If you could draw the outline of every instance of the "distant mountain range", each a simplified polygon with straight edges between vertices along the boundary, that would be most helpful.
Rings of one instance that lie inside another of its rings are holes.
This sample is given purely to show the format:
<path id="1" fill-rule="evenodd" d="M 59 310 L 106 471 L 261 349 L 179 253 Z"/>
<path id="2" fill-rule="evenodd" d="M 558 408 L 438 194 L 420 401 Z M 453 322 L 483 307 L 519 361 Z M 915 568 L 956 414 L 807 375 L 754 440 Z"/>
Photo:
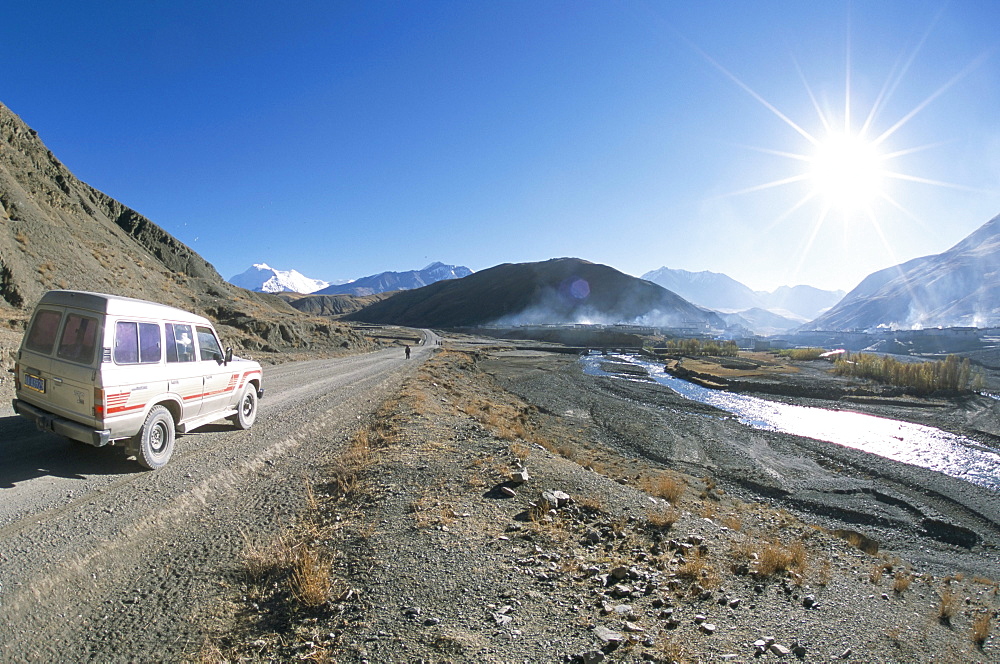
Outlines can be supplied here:
<path id="1" fill-rule="evenodd" d="M 434 262 L 422 269 L 402 272 L 386 272 L 357 279 L 345 284 L 336 284 L 317 290 L 314 294 L 325 295 L 343 294 L 358 296 L 364 296 L 398 290 L 410 290 L 423 287 L 440 281 L 458 279 L 471 275 L 473 271 L 463 266 L 446 265 L 440 262 Z"/>
<path id="2" fill-rule="evenodd" d="M 1000 326 L 1000 215 L 989 221 L 953 247 L 942 253 L 914 259 L 869 275 L 837 305 L 805 326 L 809 330 L 844 330 L 892 327 L 908 329 L 958 326 L 991 327 Z"/>
<path id="3" fill-rule="evenodd" d="M 330 286 L 329 282 L 309 278 L 294 270 L 284 271 L 275 269 L 264 263 L 255 264 L 244 272 L 234 276 L 228 280 L 232 284 L 251 291 L 273 293 L 290 292 L 308 294 Z"/>
<path id="4" fill-rule="evenodd" d="M 685 326 L 707 324 L 721 329 L 726 324 L 716 313 L 697 306 L 661 286 L 622 273 L 610 267 L 574 258 L 561 258 L 537 263 L 503 264 L 473 274 L 461 279 L 440 281 L 417 290 L 401 291 L 348 316 L 351 320 L 421 327 L 467 327 L 491 324 L 506 325 L 589 323 L 632 323 L 657 326 Z"/>
<path id="5" fill-rule="evenodd" d="M 283 271 L 275 269 L 263 263 L 254 265 L 244 272 L 230 278 L 230 283 L 246 289 L 258 292 L 365 296 L 398 290 L 408 290 L 422 287 L 441 280 L 461 278 L 473 273 L 469 268 L 435 262 L 422 269 L 402 272 L 385 272 L 341 283 L 332 283 L 307 277 L 294 270 Z"/>
<path id="6" fill-rule="evenodd" d="M 783 286 L 772 292 L 756 291 L 724 274 L 707 271 L 695 272 L 664 267 L 647 273 L 642 277 L 674 292 L 695 304 L 726 313 L 743 312 L 753 309 L 765 310 L 789 320 L 788 329 L 814 319 L 833 306 L 845 295 L 844 291 L 828 291 L 805 285 Z M 772 317 L 771 323 L 784 324 Z"/>

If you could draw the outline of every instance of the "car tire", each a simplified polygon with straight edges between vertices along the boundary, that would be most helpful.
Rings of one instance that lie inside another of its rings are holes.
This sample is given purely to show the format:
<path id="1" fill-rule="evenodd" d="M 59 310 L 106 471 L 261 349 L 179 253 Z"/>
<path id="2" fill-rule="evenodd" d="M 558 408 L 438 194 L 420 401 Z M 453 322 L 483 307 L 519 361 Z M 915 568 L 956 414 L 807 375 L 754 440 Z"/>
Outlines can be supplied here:
<path id="1" fill-rule="evenodd" d="M 256 420 L 258 408 L 258 398 L 256 388 L 253 384 L 248 384 L 241 397 L 237 405 L 237 414 L 232 418 L 237 428 L 244 430 L 250 429 Z"/>
<path id="2" fill-rule="evenodd" d="M 137 456 L 138 463 L 147 469 L 154 470 L 164 467 L 173 454 L 175 435 L 175 424 L 172 416 L 166 407 L 159 405 L 153 407 L 148 414 L 141 430 L 138 435 Z"/>

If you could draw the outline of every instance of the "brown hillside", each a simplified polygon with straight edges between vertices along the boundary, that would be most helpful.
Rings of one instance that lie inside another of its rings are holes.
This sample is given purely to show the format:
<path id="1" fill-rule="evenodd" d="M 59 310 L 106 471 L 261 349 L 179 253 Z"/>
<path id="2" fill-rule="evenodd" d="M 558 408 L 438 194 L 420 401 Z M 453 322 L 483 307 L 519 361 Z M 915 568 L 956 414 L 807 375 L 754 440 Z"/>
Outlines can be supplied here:
<path id="1" fill-rule="evenodd" d="M 23 319 L 46 289 L 70 289 L 96 291 L 156 301 L 201 313 L 232 329 L 219 331 L 238 347 L 247 350 L 281 351 L 297 348 L 323 346 L 338 348 L 364 345 L 362 338 L 346 327 L 338 327 L 303 314 L 276 297 L 247 291 L 228 284 L 207 261 L 147 218 L 77 179 L 46 147 L 35 132 L 4 105 L 0 103 L 0 315 L 9 319 Z"/>
<path id="2" fill-rule="evenodd" d="M 284 293 L 277 295 L 297 310 L 321 316 L 336 317 L 356 312 L 370 305 L 388 298 L 398 291 L 364 295 L 349 295 L 345 294 L 327 295 L 304 295 Z"/>

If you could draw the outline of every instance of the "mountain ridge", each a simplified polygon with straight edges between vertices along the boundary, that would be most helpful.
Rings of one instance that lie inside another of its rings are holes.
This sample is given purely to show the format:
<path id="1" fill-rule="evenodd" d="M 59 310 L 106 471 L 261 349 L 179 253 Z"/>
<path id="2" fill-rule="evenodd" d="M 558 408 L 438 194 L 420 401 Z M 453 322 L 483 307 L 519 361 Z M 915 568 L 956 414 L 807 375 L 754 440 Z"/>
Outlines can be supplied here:
<path id="1" fill-rule="evenodd" d="M 258 292 L 277 293 L 288 292 L 308 294 L 322 289 L 332 285 L 326 281 L 307 277 L 295 270 L 279 270 L 271 267 L 265 263 L 256 263 L 245 271 L 232 277 L 227 281 L 239 287 Z"/>
<path id="2" fill-rule="evenodd" d="M 725 323 L 717 314 L 695 305 L 657 284 L 624 274 L 613 268 L 576 258 L 558 258 L 534 263 L 506 263 L 474 273 L 461 279 L 440 281 L 417 290 L 403 291 L 348 316 L 349 320 L 423 327 L 453 328 L 487 325 L 594 323 L 617 323 L 632 322 L 650 325 L 680 325 L 693 322 L 725 327 Z"/>
<path id="3" fill-rule="evenodd" d="M 333 284 L 312 293 L 316 295 L 342 295 L 365 296 L 400 290 L 410 290 L 423 287 L 444 280 L 459 279 L 473 274 L 472 270 L 464 266 L 447 265 L 441 262 L 434 262 L 420 270 L 413 270 L 400 272 L 388 271 L 356 279 L 344 284 Z"/>
<path id="4" fill-rule="evenodd" d="M 1000 214 L 944 252 L 916 258 L 872 273 L 830 310 L 803 326 L 803 330 L 845 330 L 890 327 L 913 329 L 932 327 L 1000 327 Z"/>
<path id="5" fill-rule="evenodd" d="M 799 317 L 804 321 L 812 320 L 834 305 L 846 294 L 842 291 L 830 291 L 807 285 L 782 286 L 772 291 L 756 291 L 727 275 L 710 271 L 693 272 L 680 269 L 662 267 L 644 274 L 641 278 L 651 281 L 675 292 L 689 301 L 714 310 L 729 313 L 735 313 L 752 309 L 761 309 L 785 317 L 789 314 Z"/>

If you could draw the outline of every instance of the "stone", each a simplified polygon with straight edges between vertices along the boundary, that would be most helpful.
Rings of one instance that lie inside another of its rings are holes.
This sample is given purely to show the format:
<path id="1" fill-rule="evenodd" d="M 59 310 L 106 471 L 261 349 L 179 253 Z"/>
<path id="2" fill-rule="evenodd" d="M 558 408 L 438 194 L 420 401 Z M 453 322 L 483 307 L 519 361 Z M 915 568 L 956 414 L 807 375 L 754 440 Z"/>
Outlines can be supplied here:
<path id="1" fill-rule="evenodd" d="M 599 664 L 605 660 L 606 656 L 601 651 L 587 651 L 579 655 L 579 659 L 582 664 Z"/>
<path id="2" fill-rule="evenodd" d="M 808 609 L 817 608 L 818 604 L 817 605 L 816 599 L 814 595 L 807 595 L 803 600 L 803 606 Z"/>
<path id="3" fill-rule="evenodd" d="M 630 596 L 634 589 L 630 586 L 625 584 L 616 584 L 612 590 L 612 594 L 618 597 L 625 597 Z"/>
<path id="4" fill-rule="evenodd" d="M 736 609 L 740 606 L 741 602 L 741 600 L 737 598 L 730 601 L 728 605 L 730 609 Z"/>
<path id="5" fill-rule="evenodd" d="M 625 631 L 634 633 L 645 632 L 644 628 L 637 624 L 629 621 L 624 622 Z"/>
<path id="6" fill-rule="evenodd" d="M 501 613 L 493 613 L 492 616 L 497 625 L 502 627 L 505 626 L 513 621 L 513 617 L 509 615 Z"/>
<path id="7" fill-rule="evenodd" d="M 531 478 L 527 470 L 523 469 L 514 471 L 511 475 L 511 481 L 518 483 L 522 483 L 526 482 Z"/>
<path id="8" fill-rule="evenodd" d="M 772 653 L 780 657 L 786 657 L 791 654 L 791 650 L 787 647 L 783 645 L 775 643 L 776 644 L 771 645 L 769 649 Z"/>
<path id="9" fill-rule="evenodd" d="M 625 641 L 624 636 L 619 633 L 602 626 L 596 626 L 594 629 L 595 636 L 602 641 L 609 645 L 618 645 Z"/>
<path id="10" fill-rule="evenodd" d="M 714 634 L 717 629 L 716 625 L 711 623 L 703 623 L 700 627 L 703 632 L 707 634 Z"/>
<path id="11" fill-rule="evenodd" d="M 618 580 L 622 580 L 629 576 L 629 569 L 623 566 L 615 567 L 611 572 L 612 577 L 613 576 Z"/>
<path id="12" fill-rule="evenodd" d="M 515 497 L 517 494 L 515 490 L 509 487 L 505 486 L 500 488 L 500 492 L 504 495 L 510 497 Z"/>

